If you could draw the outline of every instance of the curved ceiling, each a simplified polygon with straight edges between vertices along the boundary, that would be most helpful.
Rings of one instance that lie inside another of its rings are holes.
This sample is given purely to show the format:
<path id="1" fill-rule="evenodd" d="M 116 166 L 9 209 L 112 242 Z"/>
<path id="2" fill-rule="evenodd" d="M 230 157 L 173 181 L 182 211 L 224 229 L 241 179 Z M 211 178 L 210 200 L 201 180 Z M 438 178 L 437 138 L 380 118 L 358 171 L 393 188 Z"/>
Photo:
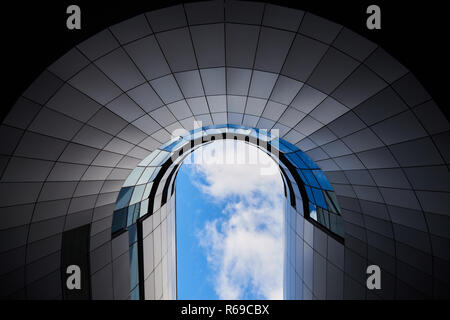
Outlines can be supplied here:
<path id="1" fill-rule="evenodd" d="M 385 289 L 379 297 L 366 292 L 364 283 L 356 279 L 345 279 L 347 297 L 370 298 L 449 297 L 450 225 L 449 123 L 433 100 L 415 77 L 383 49 L 344 27 L 306 12 L 256 2 L 214 1 L 180 5 L 143 14 L 108 28 L 75 47 L 45 70 L 21 96 L 0 127 L 0 284 L 2 297 L 60 298 L 59 268 L 62 232 L 87 224 L 91 225 L 90 251 L 92 283 L 112 274 L 111 225 L 114 206 L 120 188 L 129 174 L 150 152 L 169 140 L 173 131 L 180 128 L 191 130 L 196 122 L 201 126 L 233 124 L 264 129 L 279 128 L 281 138 L 297 146 L 316 162 L 325 173 L 335 190 L 345 223 L 345 269 L 365 273 L 365 267 L 372 263 L 382 266 Z M 114 297 L 113 289 L 106 288 L 93 297 Z"/>

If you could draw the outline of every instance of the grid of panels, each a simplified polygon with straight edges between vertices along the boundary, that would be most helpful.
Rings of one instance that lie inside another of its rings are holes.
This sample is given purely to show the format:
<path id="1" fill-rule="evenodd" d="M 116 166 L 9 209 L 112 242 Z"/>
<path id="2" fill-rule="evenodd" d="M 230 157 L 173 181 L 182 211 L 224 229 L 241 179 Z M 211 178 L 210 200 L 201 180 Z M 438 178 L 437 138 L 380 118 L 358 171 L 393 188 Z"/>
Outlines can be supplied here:
<path id="1" fill-rule="evenodd" d="M 293 300 L 306 299 L 331 299 L 336 300 L 345 298 L 345 294 L 349 294 L 348 284 L 349 280 L 345 279 L 345 255 L 344 244 L 338 241 L 322 229 L 317 227 L 308 220 L 304 219 L 302 209 L 290 207 L 289 202 L 285 202 L 284 220 L 286 225 L 284 240 L 285 244 L 284 247 L 286 260 L 284 266 L 284 295 L 285 299 Z"/>
<path id="2" fill-rule="evenodd" d="M 58 259 L 62 231 L 91 223 L 91 277 L 93 298 L 126 298 L 116 283 L 105 285 L 105 279 L 119 279 L 115 272 L 125 258 L 115 255 L 110 237 L 114 204 L 121 186 L 132 170 L 152 151 L 170 139 L 170 134 L 177 129 L 191 130 L 199 120 L 203 126 L 229 123 L 267 129 L 280 128 L 281 137 L 306 153 L 322 169 L 334 188 L 345 222 L 346 278 L 345 297 L 368 298 L 447 297 L 449 291 L 450 246 L 449 191 L 449 123 L 419 81 L 384 50 L 349 30 L 309 13 L 260 3 L 211 1 L 181 5 L 138 16 L 101 32 L 71 50 L 42 73 L 17 101 L 0 127 L 0 221 L 1 255 L 0 284 L 2 297 L 61 298 Z M 379 264 L 385 272 L 386 289 L 381 292 L 366 292 L 364 279 L 357 276 L 367 264 Z M 276 48 L 266 44 L 271 41 L 281 42 Z M 67 107 L 76 100 L 77 108 Z"/>

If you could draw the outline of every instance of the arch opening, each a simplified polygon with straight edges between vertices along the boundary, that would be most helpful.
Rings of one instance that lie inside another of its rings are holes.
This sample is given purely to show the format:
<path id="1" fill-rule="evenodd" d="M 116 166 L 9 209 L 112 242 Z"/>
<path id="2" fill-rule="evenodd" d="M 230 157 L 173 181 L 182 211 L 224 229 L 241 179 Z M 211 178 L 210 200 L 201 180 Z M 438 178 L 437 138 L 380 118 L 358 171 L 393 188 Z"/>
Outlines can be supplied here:
<path id="1" fill-rule="evenodd" d="M 288 299 L 301 298 L 301 294 L 295 292 L 295 285 L 291 284 L 292 278 L 303 279 L 303 249 L 299 251 L 293 241 L 307 241 L 303 238 L 304 220 L 309 221 L 309 226 L 318 228 L 339 244 L 343 242 L 343 227 L 338 204 L 333 202 L 333 189 L 323 173 L 309 157 L 293 145 L 279 138 L 277 130 L 270 131 L 234 125 L 219 125 L 198 128 L 172 139 L 158 148 L 142 161 L 126 180 L 119 194 L 115 207 L 112 225 L 112 236 L 116 237 L 129 230 L 130 248 L 130 297 L 144 299 L 175 299 L 177 295 L 176 282 L 176 204 L 175 181 L 180 166 L 187 157 L 205 144 L 210 144 L 219 140 L 240 141 L 246 144 L 253 145 L 275 161 L 282 176 L 284 188 L 284 216 L 283 239 L 284 248 L 283 263 L 283 297 Z M 270 172 L 273 168 L 261 168 Z M 307 263 L 313 263 L 310 259 Z"/>

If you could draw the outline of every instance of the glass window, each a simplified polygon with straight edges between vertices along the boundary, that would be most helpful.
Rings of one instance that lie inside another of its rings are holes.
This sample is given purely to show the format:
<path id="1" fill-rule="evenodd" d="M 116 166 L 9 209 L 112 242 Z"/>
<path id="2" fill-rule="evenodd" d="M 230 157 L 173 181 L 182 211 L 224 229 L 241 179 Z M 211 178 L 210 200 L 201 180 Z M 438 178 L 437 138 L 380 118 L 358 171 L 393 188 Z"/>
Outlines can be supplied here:
<path id="1" fill-rule="evenodd" d="M 317 221 L 323 225 L 324 226 L 328 228 L 330 228 L 329 215 L 328 211 L 317 208 Z"/>
<path id="2" fill-rule="evenodd" d="M 242 128 L 242 126 L 234 124 L 228 124 L 227 127 L 232 130 L 238 129 Z"/>
<path id="3" fill-rule="evenodd" d="M 130 300 L 139 300 L 139 285 L 135 287 L 130 293 Z"/>
<path id="4" fill-rule="evenodd" d="M 240 128 L 235 130 L 237 134 L 248 135 L 250 134 L 251 130 L 249 129 Z"/>
<path id="5" fill-rule="evenodd" d="M 297 170 L 308 197 L 309 211 L 305 215 L 310 217 L 305 221 L 301 216 L 304 210 L 302 199 L 306 197 L 299 193 L 297 182 L 293 182 L 296 204 L 299 214 L 286 202 L 287 213 L 285 218 L 287 238 L 291 240 L 286 243 L 286 250 L 291 251 L 291 268 L 295 267 L 295 254 L 304 255 L 303 251 L 296 253 L 295 236 L 295 229 L 302 235 L 308 221 L 314 220 L 329 229 L 338 234 L 343 235 L 342 219 L 338 216 L 339 208 L 331 185 L 326 176 L 319 168 L 312 159 L 294 145 L 277 137 L 266 130 L 250 129 L 235 125 L 228 126 L 223 125 L 207 127 L 191 131 L 187 136 L 173 139 L 166 143 L 146 157 L 139 165 L 127 178 L 118 196 L 113 217 L 112 231 L 116 237 L 121 230 L 128 227 L 130 252 L 130 298 L 139 298 L 139 291 L 137 233 L 137 219 L 148 214 L 149 198 L 154 180 L 161 170 L 161 166 L 173 154 L 172 152 L 185 144 L 190 143 L 187 139 L 195 139 L 207 134 L 212 135 L 224 133 L 249 135 L 259 138 L 262 143 L 257 147 L 265 153 L 271 155 L 265 148 L 268 144 L 263 141 L 268 141 L 273 147 L 273 153 L 278 148 Z M 166 243 L 162 241 L 168 237 L 161 231 L 167 223 L 176 224 L 173 220 L 166 220 L 159 226 L 159 211 L 148 220 L 157 225 L 153 233 L 144 239 L 151 239 L 151 245 L 154 250 L 155 257 L 151 257 L 153 269 L 153 258 L 159 261 L 163 259 Z M 152 210 L 159 207 L 161 200 L 162 183 L 158 188 L 158 193 L 155 197 Z M 286 178 L 293 180 L 292 173 L 284 165 L 280 165 L 286 170 Z M 170 204 L 175 208 L 175 197 L 172 196 Z M 194 146 L 192 152 L 201 146 Z M 174 213 L 169 219 L 176 219 Z M 312 228 L 311 222 L 307 224 Z M 290 276 L 296 271 L 292 270 Z M 291 280 L 288 285 L 293 285 Z M 296 289 L 292 286 L 291 291 Z M 301 245 L 303 250 L 303 239 Z"/>
<path id="6" fill-rule="evenodd" d="M 133 224 L 128 227 L 129 239 L 129 246 L 133 245 L 132 244 L 137 242 L 137 224 Z"/>
<path id="7" fill-rule="evenodd" d="M 142 184 L 147 183 L 150 179 L 152 175 L 156 168 L 157 167 L 147 167 L 142 174 L 137 184 Z"/>
<path id="8" fill-rule="evenodd" d="M 336 215 L 331 213 L 329 214 L 330 224 L 330 230 L 331 230 L 336 234 L 337 234 L 342 237 L 344 237 L 344 233 L 343 228 L 342 219 L 341 219 Z M 333 224 L 332 226 L 332 222 L 333 220 Z"/>
<path id="9" fill-rule="evenodd" d="M 308 197 L 308 200 L 313 203 L 315 203 L 315 200 L 310 187 L 307 185 L 305 185 L 305 189 Z"/>
<path id="10" fill-rule="evenodd" d="M 309 158 L 306 154 L 301 151 L 297 151 L 296 153 L 299 158 L 305 163 L 308 168 L 313 169 L 319 169 L 319 168 L 314 162 L 311 158 Z"/>
<path id="11" fill-rule="evenodd" d="M 158 166 L 162 164 L 171 154 L 171 153 L 165 151 L 161 151 L 150 163 L 149 165 L 152 166 Z"/>
<path id="12" fill-rule="evenodd" d="M 292 144 L 287 141 L 282 139 L 278 139 L 283 146 L 291 152 L 297 151 L 299 149 L 294 145 Z"/>
<path id="13" fill-rule="evenodd" d="M 130 187 L 126 188 L 122 188 L 119 193 L 118 198 L 117 198 L 114 210 L 117 210 L 125 207 L 129 204 L 131 197 L 133 193 L 134 187 Z"/>
<path id="14" fill-rule="evenodd" d="M 149 196 L 151 191 L 152 185 L 153 187 L 153 182 L 149 182 L 151 183 L 147 183 L 142 199 L 147 199 Z"/>
<path id="15" fill-rule="evenodd" d="M 140 185 L 135 187 L 133 194 L 130 201 L 130 204 L 134 204 L 141 201 L 142 200 L 142 196 L 144 192 L 145 188 L 145 185 Z"/>
<path id="16" fill-rule="evenodd" d="M 309 202 L 310 212 L 309 211 L 309 216 L 313 219 L 317 221 L 317 215 L 316 206 L 311 202 Z"/>
<path id="17" fill-rule="evenodd" d="M 131 226 L 129 225 L 133 224 L 133 220 L 135 208 L 135 205 L 132 205 L 128 207 L 127 225 L 127 226 Z"/>
<path id="18" fill-rule="evenodd" d="M 306 164 L 302 161 L 300 157 L 298 157 L 297 153 L 287 153 L 289 154 L 285 154 L 285 155 L 292 164 L 297 168 L 306 169 L 308 168 Z"/>
<path id="19" fill-rule="evenodd" d="M 137 243 L 134 243 L 130 248 L 129 252 L 130 256 L 129 255 L 130 261 L 130 288 L 135 288 L 138 284 L 139 279 L 138 258 L 138 252 Z"/>
<path id="20" fill-rule="evenodd" d="M 322 189 L 331 190 L 332 190 L 332 187 L 330 183 L 324 173 L 320 170 L 312 170 L 312 172 L 316 178 Z"/>
<path id="21" fill-rule="evenodd" d="M 325 191 L 326 199 L 328 206 L 329 210 L 330 210 L 335 213 L 341 214 L 340 208 L 335 195 L 334 191 Z"/>
<path id="22" fill-rule="evenodd" d="M 206 132 L 207 135 L 217 135 L 222 133 L 223 131 L 223 130 L 211 128 L 212 129 L 207 129 Z"/>
<path id="23" fill-rule="evenodd" d="M 140 210 L 140 203 L 138 203 L 129 207 L 128 206 L 128 211 L 127 226 L 130 226 L 134 224 L 139 216 Z"/>
<path id="24" fill-rule="evenodd" d="M 178 149 L 188 143 L 185 139 L 179 138 L 169 144 L 165 147 L 164 148 L 160 147 L 166 151 L 171 152 L 177 149 Z"/>
<path id="25" fill-rule="evenodd" d="M 302 170 L 297 169 L 297 173 L 298 173 L 301 179 L 304 184 L 308 184 L 308 183 L 304 175 L 303 176 Z"/>
<path id="26" fill-rule="evenodd" d="M 161 168 L 162 167 L 157 167 L 150 178 L 149 182 L 150 181 L 153 181 L 155 179 L 159 172 Z"/>
<path id="27" fill-rule="evenodd" d="M 144 168 L 142 167 L 136 167 L 127 178 L 123 186 L 125 187 L 129 186 L 133 186 L 137 184 L 137 182 L 141 175 L 144 170 Z"/>
<path id="28" fill-rule="evenodd" d="M 133 218 L 133 223 L 135 223 L 139 217 L 140 215 L 141 204 L 140 202 L 136 204 L 135 207 Z"/>
<path id="29" fill-rule="evenodd" d="M 159 149 L 164 150 L 168 147 L 180 140 L 181 140 L 181 137 L 175 137 L 171 139 L 165 143 L 160 146 Z"/>
<path id="30" fill-rule="evenodd" d="M 156 150 L 152 152 L 152 153 L 139 163 L 139 166 L 143 166 L 144 167 L 148 166 L 151 161 L 160 153 L 160 150 L 156 149 Z"/>
<path id="31" fill-rule="evenodd" d="M 297 148 L 291 144 L 281 139 L 275 139 L 271 141 L 270 142 L 271 146 L 272 146 L 284 153 L 289 153 L 294 151 L 298 149 L 299 148 Z M 291 148 L 294 147 L 295 149 Z"/>
<path id="32" fill-rule="evenodd" d="M 320 187 L 311 170 L 301 170 L 303 174 L 303 175 L 306 179 L 307 180 L 304 182 L 313 187 L 320 188 Z"/>
<path id="33" fill-rule="evenodd" d="M 148 198 L 146 199 L 141 202 L 140 217 L 141 217 L 148 213 L 149 198 L 148 200 Z"/>
<path id="34" fill-rule="evenodd" d="M 316 205 L 317 205 L 323 208 L 327 208 L 327 206 L 323 195 L 322 190 L 314 188 L 311 188 L 312 191 L 314 195 Z"/>
<path id="35" fill-rule="evenodd" d="M 256 130 L 252 129 L 249 134 L 249 136 L 253 137 L 254 138 L 258 138 L 258 132 Z"/>

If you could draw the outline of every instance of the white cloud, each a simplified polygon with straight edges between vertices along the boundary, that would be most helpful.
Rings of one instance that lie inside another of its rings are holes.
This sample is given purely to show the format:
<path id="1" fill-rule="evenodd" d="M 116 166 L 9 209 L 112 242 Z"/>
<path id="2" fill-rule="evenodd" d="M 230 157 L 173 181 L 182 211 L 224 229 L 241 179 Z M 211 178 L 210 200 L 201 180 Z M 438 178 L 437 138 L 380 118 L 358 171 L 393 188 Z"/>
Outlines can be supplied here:
<path id="1" fill-rule="evenodd" d="M 276 174 L 266 175 L 261 175 L 261 164 L 267 167 L 269 162 L 273 162 L 268 156 L 254 147 L 245 151 L 247 145 L 243 142 L 229 141 L 219 141 L 203 147 L 203 154 L 208 161 L 195 162 L 195 172 L 204 175 L 207 184 L 198 184 L 199 189 L 213 199 L 228 202 L 220 218 L 207 222 L 205 226 L 197 235 L 201 245 L 206 251 L 208 262 L 215 272 L 214 288 L 220 299 L 245 299 L 249 292 L 254 296 L 263 299 L 283 299 L 283 269 L 282 220 L 283 216 L 282 197 L 283 186 L 280 174 L 277 168 Z M 237 146 L 236 150 L 238 154 L 246 152 L 254 153 L 262 159 L 258 164 L 243 163 L 239 164 L 217 164 L 226 156 L 230 154 L 227 144 Z"/>

